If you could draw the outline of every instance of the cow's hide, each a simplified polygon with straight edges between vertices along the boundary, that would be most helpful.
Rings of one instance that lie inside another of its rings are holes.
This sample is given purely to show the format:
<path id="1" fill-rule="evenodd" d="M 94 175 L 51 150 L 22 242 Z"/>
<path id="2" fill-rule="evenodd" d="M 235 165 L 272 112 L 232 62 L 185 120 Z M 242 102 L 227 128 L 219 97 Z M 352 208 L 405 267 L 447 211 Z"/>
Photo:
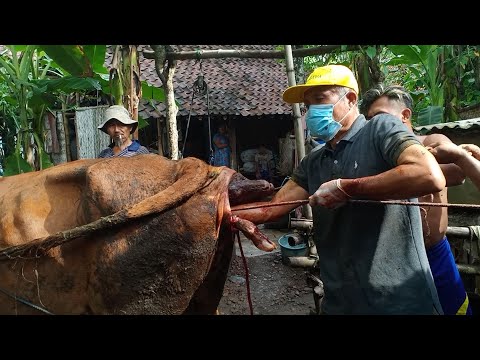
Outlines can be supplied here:
<path id="1" fill-rule="evenodd" d="M 45 252 L 0 261 L 0 289 L 56 314 L 209 314 L 214 312 L 221 298 L 233 248 L 230 226 L 222 226 L 223 221 L 230 212 L 228 200 L 228 185 L 234 171 L 224 167 L 213 167 L 195 158 L 173 161 L 154 154 L 126 158 L 96 159 L 79 160 L 40 171 L 0 179 L 0 249 L 23 244 L 36 239 L 43 239 L 54 234 L 94 222 L 96 228 L 60 246 L 53 247 Z M 40 314 L 38 310 L 0 292 L 0 314 Z"/>

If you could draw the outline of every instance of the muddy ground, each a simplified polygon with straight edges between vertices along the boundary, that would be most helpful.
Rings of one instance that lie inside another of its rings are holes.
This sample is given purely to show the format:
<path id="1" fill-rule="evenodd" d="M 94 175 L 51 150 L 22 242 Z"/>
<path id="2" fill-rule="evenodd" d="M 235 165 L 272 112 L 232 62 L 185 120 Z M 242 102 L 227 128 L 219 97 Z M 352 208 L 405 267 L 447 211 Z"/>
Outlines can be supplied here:
<path id="1" fill-rule="evenodd" d="M 260 255 L 252 256 L 246 247 L 247 239 L 242 244 L 248 268 L 253 315 L 309 315 L 315 312 L 315 305 L 312 288 L 307 285 L 306 269 L 301 268 L 294 268 L 283 264 L 281 253 L 279 249 L 272 253 L 264 253 Z M 218 308 L 221 315 L 251 315 L 248 300 L 245 267 L 237 247 L 236 253 L 233 257 L 221 301 Z M 277 241 L 282 232 L 273 232 L 268 235 L 272 241 Z"/>

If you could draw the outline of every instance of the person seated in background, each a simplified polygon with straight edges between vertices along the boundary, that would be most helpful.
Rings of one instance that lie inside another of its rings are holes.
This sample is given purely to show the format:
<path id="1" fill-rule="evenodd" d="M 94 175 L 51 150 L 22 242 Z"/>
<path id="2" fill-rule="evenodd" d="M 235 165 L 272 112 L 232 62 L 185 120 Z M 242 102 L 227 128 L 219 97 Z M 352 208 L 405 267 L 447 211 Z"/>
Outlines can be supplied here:
<path id="1" fill-rule="evenodd" d="M 269 152 L 264 144 L 261 144 L 258 149 L 257 155 L 256 153 L 255 158 L 255 163 L 256 179 L 258 180 L 262 179 L 271 182 L 273 174 L 272 163 L 271 165 L 272 160 L 272 156 L 271 152 Z"/>

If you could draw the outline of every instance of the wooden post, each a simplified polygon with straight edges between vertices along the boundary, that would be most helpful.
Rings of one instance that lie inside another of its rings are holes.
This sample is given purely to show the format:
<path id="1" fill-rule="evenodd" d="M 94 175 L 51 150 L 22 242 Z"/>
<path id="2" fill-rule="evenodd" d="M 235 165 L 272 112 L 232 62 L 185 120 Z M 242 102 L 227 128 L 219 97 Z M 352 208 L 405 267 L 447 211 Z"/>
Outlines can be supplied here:
<path id="1" fill-rule="evenodd" d="M 305 155 L 305 139 L 304 135 L 302 122 L 301 117 L 300 107 L 298 103 L 294 103 L 292 107 L 293 108 L 295 140 L 296 158 L 299 164 L 302 159 Z M 286 68 L 287 72 L 288 84 L 289 87 L 296 85 L 295 75 L 291 45 L 285 45 Z M 304 205 L 303 208 L 304 214 L 308 220 L 313 218 L 311 207 L 308 205 Z"/>
<path id="2" fill-rule="evenodd" d="M 292 106 L 294 118 L 294 126 L 296 145 L 296 151 L 298 163 L 302 160 L 305 155 L 305 148 L 304 144 L 305 140 L 303 131 L 303 127 L 301 117 L 300 107 L 298 103 L 294 103 Z M 285 45 L 286 68 L 287 72 L 288 84 L 289 87 L 296 85 L 295 75 L 291 45 Z"/>
<path id="3" fill-rule="evenodd" d="M 159 155 L 164 156 L 163 149 L 163 140 L 161 124 L 161 119 L 159 118 L 157 118 L 157 141 L 158 153 Z"/>
<path id="4" fill-rule="evenodd" d="M 71 156 L 70 145 L 70 135 L 69 124 L 66 112 L 67 107 L 66 103 L 68 100 L 68 95 L 64 97 L 64 101 L 62 101 L 62 112 L 61 110 L 62 116 L 63 125 L 65 136 L 65 140 L 66 154 L 67 162 L 68 162 L 72 160 Z"/>
<path id="5" fill-rule="evenodd" d="M 229 138 L 231 149 L 231 168 L 236 171 L 238 171 L 237 153 L 236 144 L 236 128 L 234 123 L 230 121 L 231 127 L 229 125 Z"/>

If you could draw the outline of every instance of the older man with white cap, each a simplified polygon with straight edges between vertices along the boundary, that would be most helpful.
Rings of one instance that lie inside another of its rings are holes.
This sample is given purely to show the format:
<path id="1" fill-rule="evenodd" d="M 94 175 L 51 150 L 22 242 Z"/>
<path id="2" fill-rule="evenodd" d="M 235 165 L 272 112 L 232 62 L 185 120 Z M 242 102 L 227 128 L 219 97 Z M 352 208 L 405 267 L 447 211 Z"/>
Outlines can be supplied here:
<path id="1" fill-rule="evenodd" d="M 106 110 L 105 117 L 105 121 L 97 128 L 110 136 L 112 143 L 98 155 L 99 158 L 120 157 L 129 157 L 141 154 L 148 154 L 149 152 L 147 148 L 143 146 L 136 140 L 132 140 L 130 136 L 136 129 L 139 123 L 131 118 L 126 108 L 121 105 L 113 105 Z"/>
<path id="2" fill-rule="evenodd" d="M 317 148 L 303 158 L 290 179 L 268 204 L 309 199 L 313 214 L 314 239 L 319 256 L 320 275 L 324 286 L 324 296 L 321 309 L 322 314 L 443 314 L 423 244 L 420 209 L 416 206 L 376 204 L 351 201 L 358 199 L 378 200 L 405 199 L 416 202 L 419 195 L 437 192 L 445 186 L 445 179 L 436 160 L 397 117 L 389 114 L 380 114 L 367 121 L 357 107 L 359 88 L 354 75 L 347 67 L 340 65 L 327 65 L 315 69 L 304 84 L 286 88 L 282 98 L 289 103 L 303 102 L 307 107 L 306 124 L 313 135 L 326 142 L 325 146 Z M 257 209 L 234 211 L 236 215 L 257 224 L 274 220 L 299 205 L 299 204 L 271 206 Z"/>

